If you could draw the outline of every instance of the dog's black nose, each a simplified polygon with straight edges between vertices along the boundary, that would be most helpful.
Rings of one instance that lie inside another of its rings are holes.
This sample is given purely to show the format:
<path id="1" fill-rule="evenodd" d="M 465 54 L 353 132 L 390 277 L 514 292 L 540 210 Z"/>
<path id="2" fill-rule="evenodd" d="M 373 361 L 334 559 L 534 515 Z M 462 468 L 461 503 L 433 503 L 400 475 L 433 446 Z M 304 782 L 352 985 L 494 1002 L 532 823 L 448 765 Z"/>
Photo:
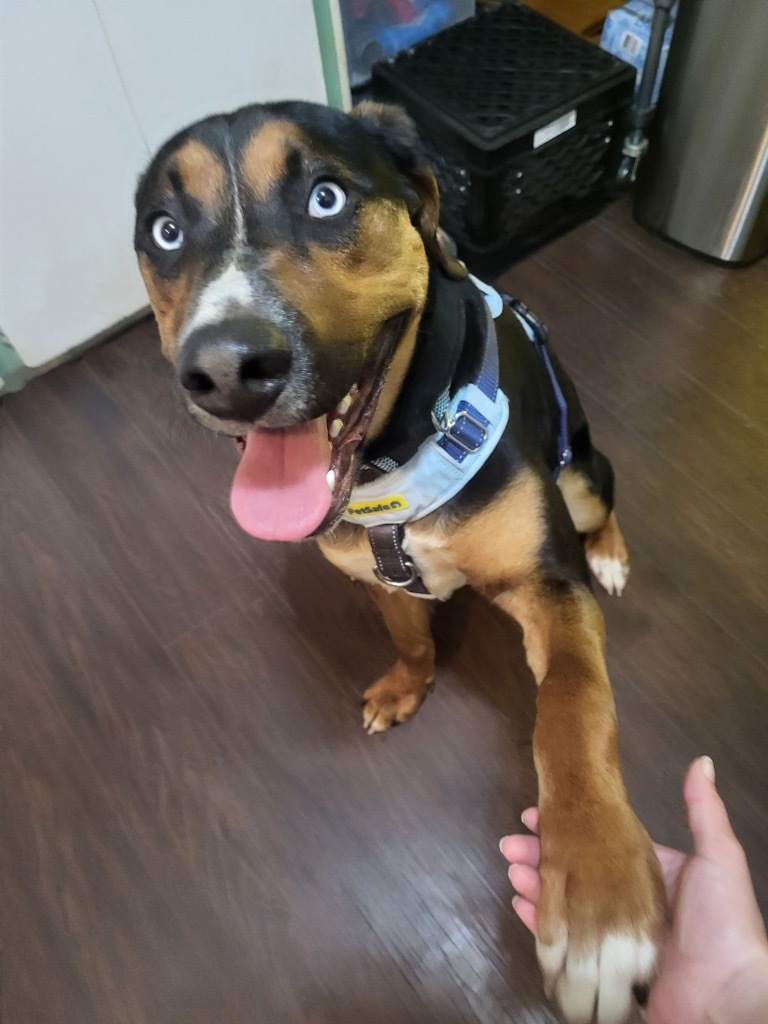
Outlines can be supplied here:
<path id="1" fill-rule="evenodd" d="M 250 421 L 264 415 L 277 399 L 285 385 L 291 362 L 291 352 L 283 333 L 274 325 L 258 319 L 230 318 L 195 330 L 183 343 L 177 366 L 178 380 L 193 402 L 208 413 L 223 419 Z"/>

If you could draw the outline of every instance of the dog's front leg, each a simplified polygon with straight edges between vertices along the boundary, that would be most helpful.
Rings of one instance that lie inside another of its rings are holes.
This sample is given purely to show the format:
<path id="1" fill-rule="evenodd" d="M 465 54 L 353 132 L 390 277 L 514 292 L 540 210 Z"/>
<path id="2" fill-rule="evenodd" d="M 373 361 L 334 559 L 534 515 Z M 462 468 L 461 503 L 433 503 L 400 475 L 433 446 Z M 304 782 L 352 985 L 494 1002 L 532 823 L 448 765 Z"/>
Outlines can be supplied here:
<path id="1" fill-rule="evenodd" d="M 598 605 L 586 585 L 558 583 L 525 585 L 498 595 L 495 602 L 522 624 L 527 659 L 538 684 L 534 753 L 539 785 L 542 891 L 537 913 L 537 950 L 548 993 L 555 996 L 570 1024 L 596 1020 L 601 1024 L 622 1023 L 631 1011 L 633 986 L 645 984 L 654 973 L 665 917 L 664 889 L 651 841 L 630 807 L 620 771 L 615 708 L 604 659 L 604 625 Z"/>
<path id="2" fill-rule="evenodd" d="M 401 591 L 374 585 L 369 588 L 382 614 L 391 636 L 397 655 L 395 663 L 387 673 L 364 692 L 363 724 L 369 733 L 382 732 L 413 717 L 425 698 L 434 679 L 434 645 L 430 625 L 433 601 L 416 598 Z"/>

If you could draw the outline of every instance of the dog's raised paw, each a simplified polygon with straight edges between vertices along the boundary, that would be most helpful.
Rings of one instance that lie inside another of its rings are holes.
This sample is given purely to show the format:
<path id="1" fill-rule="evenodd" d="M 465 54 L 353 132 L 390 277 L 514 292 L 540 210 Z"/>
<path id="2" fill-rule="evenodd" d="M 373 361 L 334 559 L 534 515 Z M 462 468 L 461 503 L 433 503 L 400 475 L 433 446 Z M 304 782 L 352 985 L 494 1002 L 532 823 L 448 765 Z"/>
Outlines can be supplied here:
<path id="1" fill-rule="evenodd" d="M 635 1006 L 637 990 L 653 981 L 666 918 L 666 904 L 663 882 L 650 839 L 627 806 L 595 803 L 575 830 L 565 818 L 546 829 L 542 820 L 542 890 L 538 908 L 537 952 L 547 994 L 558 1004 L 568 1024 L 626 1024 Z"/>

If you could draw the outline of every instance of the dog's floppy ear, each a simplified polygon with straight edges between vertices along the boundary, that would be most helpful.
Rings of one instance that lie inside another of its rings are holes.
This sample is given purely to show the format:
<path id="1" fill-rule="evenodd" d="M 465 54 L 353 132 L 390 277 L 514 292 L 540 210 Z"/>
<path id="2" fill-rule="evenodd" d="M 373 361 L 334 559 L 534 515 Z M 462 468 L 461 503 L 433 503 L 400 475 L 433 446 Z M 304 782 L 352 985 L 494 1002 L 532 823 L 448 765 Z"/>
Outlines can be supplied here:
<path id="1" fill-rule="evenodd" d="M 403 110 L 396 106 L 364 100 L 351 111 L 351 116 L 358 120 L 392 160 L 409 185 L 412 196 L 411 209 L 412 220 L 422 236 L 428 257 L 440 265 L 447 275 L 456 280 L 468 277 L 466 267 L 456 257 L 444 233 L 439 229 L 439 191 L 434 173 L 423 153 L 417 130 L 413 122 Z"/>

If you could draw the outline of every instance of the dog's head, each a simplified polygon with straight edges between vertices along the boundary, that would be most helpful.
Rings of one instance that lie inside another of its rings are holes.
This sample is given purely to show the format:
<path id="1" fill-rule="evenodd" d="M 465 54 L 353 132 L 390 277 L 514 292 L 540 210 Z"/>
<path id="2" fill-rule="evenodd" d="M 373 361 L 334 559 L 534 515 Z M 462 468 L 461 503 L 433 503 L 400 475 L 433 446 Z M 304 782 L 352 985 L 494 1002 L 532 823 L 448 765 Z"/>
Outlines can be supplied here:
<path id="1" fill-rule="evenodd" d="M 208 428 L 243 439 L 243 456 L 233 485 L 232 506 L 237 519 L 247 531 L 266 538 L 299 539 L 334 525 L 349 501 L 358 446 L 385 423 L 411 359 L 418 321 L 426 300 L 430 264 L 455 277 L 465 273 L 441 245 L 438 228 L 438 191 L 433 173 L 421 158 L 416 130 L 398 108 L 363 103 L 351 116 L 314 104 L 286 103 L 251 107 L 196 123 L 163 146 L 141 179 L 136 198 L 135 248 L 167 357 L 172 362 L 190 412 Z"/>

